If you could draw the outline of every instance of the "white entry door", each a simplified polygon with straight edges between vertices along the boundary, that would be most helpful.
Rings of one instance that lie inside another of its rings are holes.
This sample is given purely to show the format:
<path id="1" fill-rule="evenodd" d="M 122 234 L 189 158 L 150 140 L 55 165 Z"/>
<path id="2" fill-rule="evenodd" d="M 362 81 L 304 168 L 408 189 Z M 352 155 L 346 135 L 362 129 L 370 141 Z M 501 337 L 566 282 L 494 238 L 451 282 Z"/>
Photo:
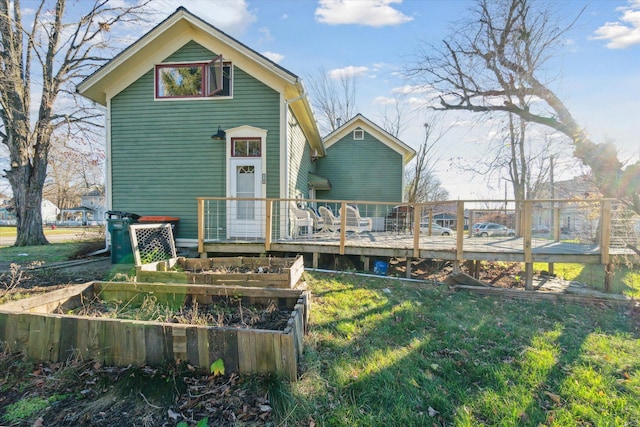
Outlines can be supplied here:
<path id="1" fill-rule="evenodd" d="M 229 208 L 227 218 L 227 224 L 228 236 L 234 238 L 255 238 L 264 237 L 265 223 L 266 218 L 264 201 L 256 200 L 235 200 L 229 202 Z M 262 189 L 262 162 L 260 158 L 231 158 L 230 163 L 230 198 L 250 199 L 263 198 Z"/>

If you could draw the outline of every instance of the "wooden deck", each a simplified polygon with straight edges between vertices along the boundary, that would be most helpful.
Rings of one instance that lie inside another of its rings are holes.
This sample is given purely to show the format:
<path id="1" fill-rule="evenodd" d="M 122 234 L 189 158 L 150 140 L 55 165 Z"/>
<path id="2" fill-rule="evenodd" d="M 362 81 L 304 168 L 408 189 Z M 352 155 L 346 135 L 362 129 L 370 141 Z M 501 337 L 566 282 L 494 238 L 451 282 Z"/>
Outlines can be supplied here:
<path id="1" fill-rule="evenodd" d="M 220 253 L 253 254 L 280 253 L 311 255 L 316 268 L 320 254 L 350 255 L 363 257 L 365 269 L 369 267 L 369 258 L 439 259 L 452 261 L 456 271 L 465 261 L 492 261 L 521 262 L 525 264 L 527 290 L 531 287 L 534 262 L 548 263 L 551 272 L 555 263 L 602 264 L 607 272 L 606 281 L 612 280 L 615 263 L 622 260 L 640 262 L 638 254 L 626 247 L 627 242 L 637 246 L 636 228 L 640 223 L 638 218 L 618 207 L 614 209 L 612 200 L 526 200 L 510 203 L 521 207 L 508 212 L 506 200 L 500 209 L 485 209 L 487 201 L 453 201 L 405 205 L 407 217 L 390 217 L 390 212 L 398 212 L 398 206 L 384 205 L 374 202 L 314 200 L 305 201 L 309 206 L 323 205 L 332 207 L 334 212 L 339 213 L 339 226 L 335 232 L 319 232 L 308 234 L 308 227 L 296 226 L 287 213 L 286 205 L 301 200 L 285 199 L 260 199 L 257 205 L 266 207 L 256 218 L 262 217 L 263 229 L 252 234 L 265 237 L 228 239 L 224 231 L 229 226 L 224 219 L 234 215 L 223 198 L 198 198 L 198 251 L 202 257 Z M 517 237 L 472 237 L 468 229 L 489 215 L 518 225 Z M 363 217 L 371 217 L 369 229 L 374 231 L 351 232 L 346 221 L 346 205 L 359 206 Z M 431 236 L 421 223 L 431 224 L 443 212 L 448 212 L 453 219 L 451 236 Z M 533 224 L 539 224 L 543 219 L 552 225 L 543 235 L 535 234 Z M 413 221 L 413 217 L 419 217 L 421 221 Z M 398 223 L 403 225 L 398 233 Z"/>
<path id="2" fill-rule="evenodd" d="M 322 235 L 302 236 L 291 239 L 282 239 L 271 242 L 268 251 L 265 246 L 265 239 L 245 240 L 228 240 L 204 243 L 205 252 L 255 253 L 276 252 L 299 253 L 324 253 L 346 255 L 358 255 L 374 257 L 426 258 L 459 261 L 456 236 L 420 236 L 418 253 L 414 250 L 414 235 L 388 233 L 367 232 L 347 236 L 343 248 L 339 236 Z M 598 245 L 587 245 L 534 237 L 531 241 L 531 252 L 532 262 L 554 262 L 596 264 L 601 264 L 602 252 Z M 524 262 L 525 248 L 523 238 L 496 237 L 492 238 L 471 237 L 463 237 L 462 260 L 488 260 L 514 262 Z M 619 248 L 609 248 L 609 256 L 614 257 L 635 255 L 631 250 Z"/>

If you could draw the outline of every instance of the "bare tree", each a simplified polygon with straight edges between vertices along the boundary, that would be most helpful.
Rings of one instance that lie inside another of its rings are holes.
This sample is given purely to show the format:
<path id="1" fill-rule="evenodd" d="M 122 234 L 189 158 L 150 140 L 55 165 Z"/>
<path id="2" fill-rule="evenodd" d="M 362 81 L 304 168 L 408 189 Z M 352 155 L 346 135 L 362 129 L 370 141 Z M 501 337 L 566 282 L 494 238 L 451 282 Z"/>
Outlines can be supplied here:
<path id="1" fill-rule="evenodd" d="M 22 15 L 21 0 L 0 0 L 0 67 L 2 71 L 0 79 L 0 136 L 2 143 L 8 148 L 10 160 L 9 169 L 4 171 L 13 191 L 17 220 L 16 246 L 47 244 L 42 228 L 41 202 L 53 136 L 62 129 L 90 129 L 102 115 L 102 111 L 88 109 L 82 100 L 74 98 L 74 83 L 85 77 L 101 63 L 107 60 L 102 54 L 109 43 L 108 32 L 118 22 L 140 20 L 139 13 L 149 0 L 130 6 L 120 2 L 111 4 L 108 0 L 95 0 L 84 15 L 80 15 L 71 23 L 65 23 L 67 0 L 42 0 L 29 6 L 31 21 Z M 64 109 L 60 104 L 62 100 L 69 101 Z M 33 94 L 38 94 L 37 101 L 32 104 Z"/>
<path id="2" fill-rule="evenodd" d="M 394 96 L 393 100 L 385 105 L 383 113 L 380 120 L 381 126 L 387 132 L 397 138 L 406 129 L 407 106 L 406 97 L 403 93 L 398 95 Z"/>
<path id="3" fill-rule="evenodd" d="M 314 75 L 308 77 L 306 82 L 310 93 L 311 102 L 317 114 L 318 124 L 321 132 L 327 134 L 335 130 L 342 124 L 354 117 L 356 109 L 357 87 L 357 79 L 356 75 L 347 71 L 342 71 L 332 78 L 330 74 L 321 66 Z"/>
<path id="4" fill-rule="evenodd" d="M 416 156 L 407 171 L 406 201 L 410 203 L 421 203 L 431 201 L 440 201 L 447 200 L 449 196 L 448 191 L 443 187 L 441 182 L 435 173 L 435 167 L 440 157 L 436 153 L 436 146 L 446 132 L 442 132 L 441 126 L 438 133 L 435 132 L 434 124 L 424 123 L 425 135 L 425 139 L 418 149 Z"/>
<path id="5" fill-rule="evenodd" d="M 575 21 L 563 26 L 557 22 L 551 10 L 543 7 L 538 8 L 534 0 L 477 0 L 476 7 L 471 10 L 469 21 L 450 37 L 444 40 L 441 47 L 429 46 L 421 52 L 419 62 L 409 71 L 424 84 L 434 88 L 441 94 L 433 108 L 443 110 L 460 110 L 482 113 L 512 113 L 527 122 L 546 126 L 567 136 L 573 143 L 574 155 L 592 170 L 599 189 L 605 197 L 617 197 L 640 214 L 640 163 L 626 166 L 619 159 L 613 143 L 593 143 L 561 100 L 544 80 L 545 71 L 542 66 L 559 48 L 564 36 L 572 27 Z"/>
<path id="6" fill-rule="evenodd" d="M 72 147 L 68 147 L 68 141 L 54 141 L 49 152 L 48 172 L 43 191 L 43 196 L 53 202 L 59 209 L 67 209 L 80 205 L 82 194 L 104 185 L 104 154 L 102 150 L 83 150 L 83 148 L 93 148 L 79 142 L 75 141 Z"/>

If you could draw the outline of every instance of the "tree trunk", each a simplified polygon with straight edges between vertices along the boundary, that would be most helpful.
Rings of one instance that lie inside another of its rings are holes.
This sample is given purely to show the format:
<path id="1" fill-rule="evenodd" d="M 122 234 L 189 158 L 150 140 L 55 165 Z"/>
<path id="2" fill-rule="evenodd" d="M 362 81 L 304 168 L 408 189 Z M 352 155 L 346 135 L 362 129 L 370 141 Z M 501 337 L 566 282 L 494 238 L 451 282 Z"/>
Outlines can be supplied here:
<path id="1" fill-rule="evenodd" d="M 14 246 L 22 246 L 43 245 L 49 243 L 44 234 L 42 223 L 42 213 L 41 209 L 42 201 L 42 185 L 37 182 L 43 182 L 45 175 L 41 167 L 32 167 L 28 164 L 11 169 L 7 175 L 11 184 L 14 197 L 17 222 L 17 236 Z"/>

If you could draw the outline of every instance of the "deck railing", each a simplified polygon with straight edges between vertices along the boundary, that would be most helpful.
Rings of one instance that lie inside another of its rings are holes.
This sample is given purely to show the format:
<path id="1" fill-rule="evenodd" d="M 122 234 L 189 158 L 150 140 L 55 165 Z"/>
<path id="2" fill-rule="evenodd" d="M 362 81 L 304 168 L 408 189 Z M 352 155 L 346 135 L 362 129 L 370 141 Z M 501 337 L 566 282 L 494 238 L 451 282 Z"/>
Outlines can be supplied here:
<path id="1" fill-rule="evenodd" d="M 268 252 L 274 242 L 311 242 L 338 246 L 340 255 L 351 245 L 362 245 L 367 236 L 375 236 L 379 245 L 386 242 L 400 248 L 412 250 L 415 257 L 419 256 L 421 249 L 438 246 L 448 247 L 456 253 L 455 260 L 463 260 L 465 251 L 472 251 L 478 242 L 497 241 L 501 251 L 524 252 L 524 263 L 532 259 L 533 241 L 538 245 L 553 242 L 567 242 L 597 250 L 600 254 L 602 264 L 608 264 L 611 249 L 637 243 L 637 237 L 640 233 L 640 218 L 611 199 L 591 200 L 533 200 L 515 201 L 477 200 L 432 202 L 419 204 L 334 200 L 198 198 L 198 249 L 202 253 L 207 242 L 261 242 Z M 509 229 L 507 236 L 494 236 L 496 229 L 474 234 L 474 224 L 489 222 L 504 225 Z M 326 218 L 315 218 L 309 207 L 316 211 L 326 207 L 333 215 L 332 223 Z M 355 206 L 363 225 L 354 228 L 353 210 Z M 300 211 L 308 211 L 310 222 L 304 217 L 300 218 Z M 452 232 L 443 232 L 441 227 L 448 227 Z"/>

